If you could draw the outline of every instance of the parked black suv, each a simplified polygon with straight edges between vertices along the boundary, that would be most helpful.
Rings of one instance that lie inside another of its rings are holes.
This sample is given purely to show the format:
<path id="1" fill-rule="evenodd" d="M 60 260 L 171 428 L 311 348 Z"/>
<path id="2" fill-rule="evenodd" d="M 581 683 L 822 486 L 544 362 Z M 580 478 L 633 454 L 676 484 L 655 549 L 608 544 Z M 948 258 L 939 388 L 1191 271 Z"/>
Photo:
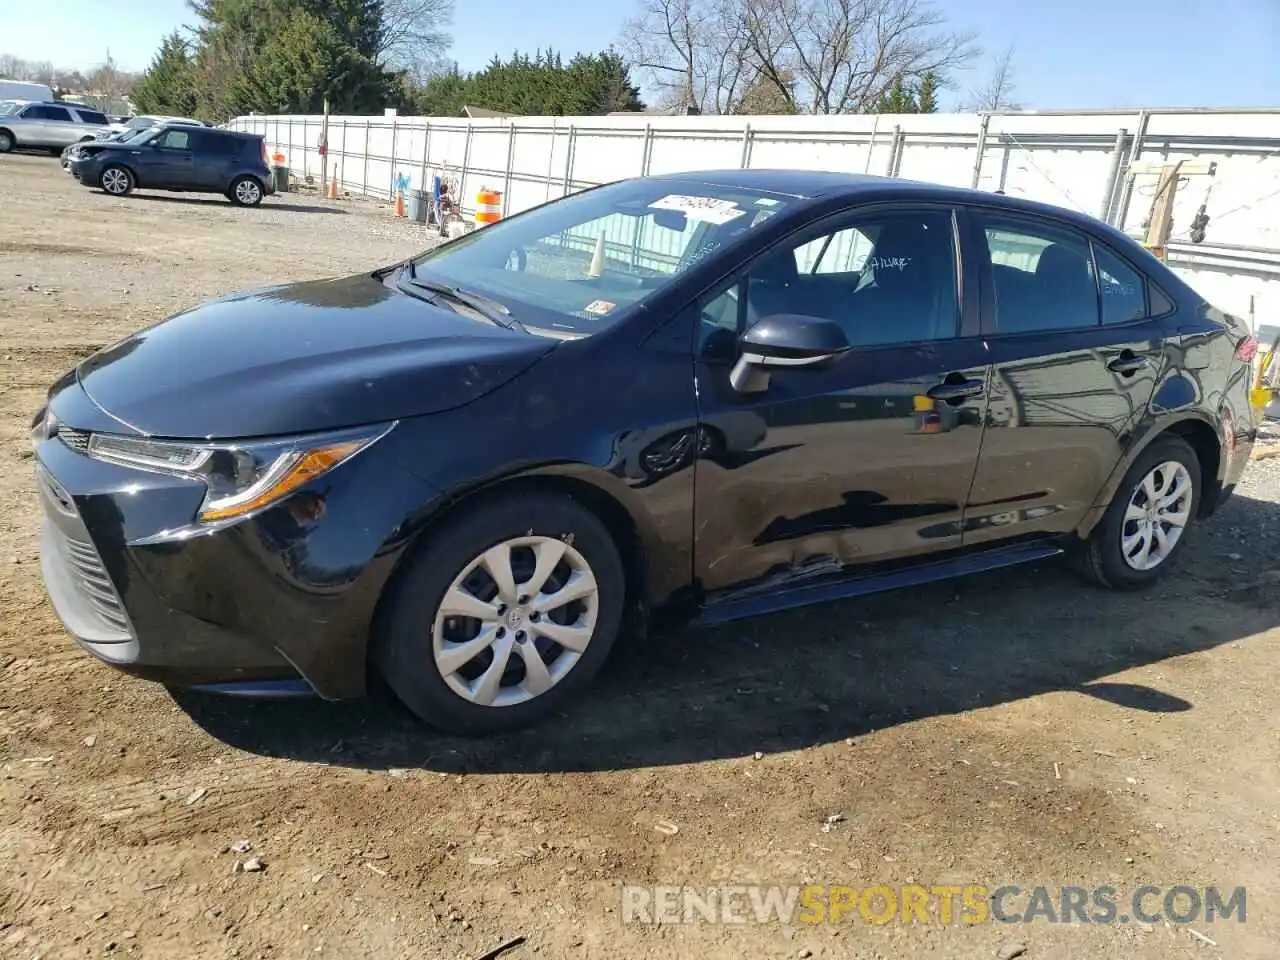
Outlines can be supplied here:
<path id="1" fill-rule="evenodd" d="M 601 666 L 620 630 L 664 613 L 711 623 L 1065 554 L 1088 579 L 1118 588 L 1143 587 L 1169 569 L 1192 527 L 1233 492 L 1257 432 L 1248 394 L 1256 339 L 1124 234 L 1080 214 L 989 193 L 828 172 L 732 170 L 623 181 L 542 205 L 378 272 L 251 291 L 194 308 L 97 353 L 58 381 L 32 427 L 43 514 L 42 572 L 56 611 L 85 648 L 109 663 L 155 679 L 249 695 L 313 690 L 328 699 L 360 695 L 376 670 L 419 717 L 463 733 L 512 729 L 563 707 Z"/>
<path id="2" fill-rule="evenodd" d="M 70 172 L 85 185 L 98 187 L 115 196 L 124 196 L 136 188 L 221 193 L 237 205 L 254 206 L 275 190 L 268 166 L 265 144 L 261 136 L 242 132 L 177 124 L 166 124 L 156 128 L 147 129 L 123 141 L 97 141 L 85 143 L 70 164 Z"/>

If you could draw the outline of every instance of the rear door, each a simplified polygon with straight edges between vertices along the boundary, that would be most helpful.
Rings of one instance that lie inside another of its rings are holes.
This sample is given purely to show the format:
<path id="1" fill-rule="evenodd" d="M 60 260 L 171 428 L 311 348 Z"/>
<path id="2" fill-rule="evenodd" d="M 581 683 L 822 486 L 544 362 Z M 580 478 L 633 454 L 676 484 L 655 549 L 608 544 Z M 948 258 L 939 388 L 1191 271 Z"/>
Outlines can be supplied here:
<path id="1" fill-rule="evenodd" d="M 961 291 L 965 276 L 957 254 L 955 216 L 950 205 L 885 205 L 838 214 L 776 245 L 699 302 L 702 324 L 696 376 L 702 437 L 695 480 L 696 577 L 712 598 L 756 586 L 787 587 L 819 574 L 859 575 L 873 572 L 879 564 L 959 546 L 966 499 L 978 457 L 985 410 L 986 358 L 975 311 L 964 311 Z M 762 316 L 790 312 L 839 321 L 854 349 L 824 369 L 776 368 L 762 393 L 740 394 L 728 384 L 738 333 Z"/>
<path id="2" fill-rule="evenodd" d="M 1026 534 L 1070 532 L 1080 523 L 1124 454 L 1148 408 L 1164 359 L 1164 326 L 1151 304 L 1143 274 L 1119 254 L 1063 221 L 976 207 L 970 212 L 973 227 L 968 236 L 983 274 L 983 322 L 992 361 L 986 428 L 965 523 L 965 545 Z"/>
<path id="3" fill-rule="evenodd" d="M 55 105 L 32 105 L 22 112 L 22 118 L 33 121 L 30 133 L 23 132 L 22 139 L 35 145 L 51 147 L 62 147 L 76 141 L 79 126 L 73 119 L 70 112 L 67 108 Z"/>

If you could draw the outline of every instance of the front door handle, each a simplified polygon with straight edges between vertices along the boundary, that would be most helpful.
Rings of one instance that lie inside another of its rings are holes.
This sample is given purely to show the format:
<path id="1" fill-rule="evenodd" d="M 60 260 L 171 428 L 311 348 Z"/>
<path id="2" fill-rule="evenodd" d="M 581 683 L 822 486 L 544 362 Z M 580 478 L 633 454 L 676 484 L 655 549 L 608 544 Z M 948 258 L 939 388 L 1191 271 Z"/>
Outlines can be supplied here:
<path id="1" fill-rule="evenodd" d="M 1137 355 L 1130 351 L 1126 350 L 1106 364 L 1108 369 L 1124 376 L 1131 376 L 1148 365 L 1148 357 Z"/>
<path id="2" fill-rule="evenodd" d="M 967 399 L 979 396 L 986 390 L 984 381 L 976 379 L 949 379 L 932 387 L 927 392 L 927 396 L 932 399 L 957 405 Z"/>

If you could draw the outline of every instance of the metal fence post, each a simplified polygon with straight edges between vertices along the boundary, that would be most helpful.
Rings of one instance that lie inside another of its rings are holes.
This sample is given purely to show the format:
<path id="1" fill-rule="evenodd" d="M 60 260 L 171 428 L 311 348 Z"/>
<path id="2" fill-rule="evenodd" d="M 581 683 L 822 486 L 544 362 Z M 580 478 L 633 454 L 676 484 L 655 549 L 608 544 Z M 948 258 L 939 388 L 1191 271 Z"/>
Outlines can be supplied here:
<path id="1" fill-rule="evenodd" d="M 749 168 L 753 134 L 750 122 L 749 121 L 744 124 L 740 161 L 740 168 L 745 169 Z"/>
<path id="2" fill-rule="evenodd" d="M 370 141 L 371 121 L 366 120 L 365 125 L 365 131 L 363 155 L 363 166 L 361 186 L 361 194 L 368 197 L 368 168 L 370 149 Z"/>
<path id="3" fill-rule="evenodd" d="M 556 143 L 558 139 L 558 131 L 556 118 L 552 117 L 553 121 L 551 131 L 551 140 L 549 148 L 547 169 L 545 182 L 544 197 L 544 203 L 550 200 L 550 191 L 553 175 L 554 154 Z"/>
<path id="4" fill-rule="evenodd" d="M 653 139 L 653 131 L 651 123 L 646 123 L 642 150 L 641 167 L 640 175 L 644 177 L 648 175 L 650 165 Z"/>
<path id="5" fill-rule="evenodd" d="M 504 218 L 509 214 L 509 193 L 512 180 L 512 171 L 516 133 L 516 127 L 513 120 L 508 119 L 508 140 L 500 216 Z"/>
<path id="6" fill-rule="evenodd" d="M 391 148 L 390 152 L 389 193 L 389 197 L 394 200 L 396 193 L 396 150 L 397 146 L 398 124 L 393 118 Z"/>
<path id="7" fill-rule="evenodd" d="M 898 165 L 897 161 L 902 137 L 902 130 L 901 125 L 894 125 L 890 148 L 890 154 L 885 175 L 889 177 L 895 177 Z"/>
<path id="8" fill-rule="evenodd" d="M 987 135 L 990 119 L 990 113 L 982 113 L 976 146 L 976 156 L 971 181 L 971 188 L 976 189 L 979 185 L 981 174 L 981 169 L 985 152 Z"/>
<path id="9" fill-rule="evenodd" d="M 1116 210 L 1113 225 L 1123 230 L 1126 221 L 1133 190 L 1133 179 L 1127 176 L 1128 167 L 1133 164 L 1140 158 L 1149 121 L 1151 115 L 1145 110 L 1140 110 L 1138 117 L 1138 125 L 1131 144 L 1125 169 L 1124 185 L 1120 200 Z"/>
<path id="10" fill-rule="evenodd" d="M 1111 223 L 1119 180 L 1125 143 L 1128 134 L 1127 129 L 1122 127 L 1119 131 L 1112 151 L 1110 167 L 1105 189 L 1099 218 L 1105 222 Z"/>
<path id="11" fill-rule="evenodd" d="M 466 187 L 466 179 L 468 170 L 474 130 L 472 122 L 468 121 L 464 147 L 464 153 L 463 162 L 459 178 L 457 205 L 460 214 L 464 212 L 463 203 Z"/>
<path id="12" fill-rule="evenodd" d="M 420 189 L 427 191 L 429 188 L 428 179 L 428 173 L 430 158 L 429 154 L 431 126 L 429 118 L 424 122 L 424 143 L 422 157 L 420 180 Z"/>
<path id="13" fill-rule="evenodd" d="M 569 192 L 572 179 L 573 158 L 576 132 L 575 125 L 571 123 L 569 128 L 568 141 L 566 151 L 566 160 L 565 164 L 562 196 L 567 196 Z"/>
<path id="14" fill-rule="evenodd" d="M 873 125 L 868 144 L 867 156 L 865 160 L 863 174 L 869 173 L 871 161 L 877 144 L 878 130 L 878 125 L 881 114 L 875 114 L 873 121 Z"/>
<path id="15" fill-rule="evenodd" d="M 334 175 L 338 180 L 337 189 L 341 189 L 344 185 L 344 181 L 340 174 L 345 173 L 345 165 L 346 155 L 345 144 L 348 124 L 345 118 L 342 120 L 340 152 L 341 163 L 340 167 L 335 165 Z"/>

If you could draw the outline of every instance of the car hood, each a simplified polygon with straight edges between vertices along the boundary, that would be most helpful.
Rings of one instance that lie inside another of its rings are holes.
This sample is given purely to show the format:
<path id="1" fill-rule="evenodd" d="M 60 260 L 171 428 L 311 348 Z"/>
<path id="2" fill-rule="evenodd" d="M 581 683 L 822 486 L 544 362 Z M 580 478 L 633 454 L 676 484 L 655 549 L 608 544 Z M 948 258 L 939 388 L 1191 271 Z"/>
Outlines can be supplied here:
<path id="1" fill-rule="evenodd" d="M 81 386 L 97 406 L 142 434 L 178 438 L 237 438 L 297 433 L 385 421 L 446 410 L 469 403 L 514 378 L 557 346 L 556 341 L 506 329 L 420 301 L 371 276 L 359 276 L 273 287 L 224 297 L 177 315 L 105 349 L 84 361 L 76 371 Z"/>

